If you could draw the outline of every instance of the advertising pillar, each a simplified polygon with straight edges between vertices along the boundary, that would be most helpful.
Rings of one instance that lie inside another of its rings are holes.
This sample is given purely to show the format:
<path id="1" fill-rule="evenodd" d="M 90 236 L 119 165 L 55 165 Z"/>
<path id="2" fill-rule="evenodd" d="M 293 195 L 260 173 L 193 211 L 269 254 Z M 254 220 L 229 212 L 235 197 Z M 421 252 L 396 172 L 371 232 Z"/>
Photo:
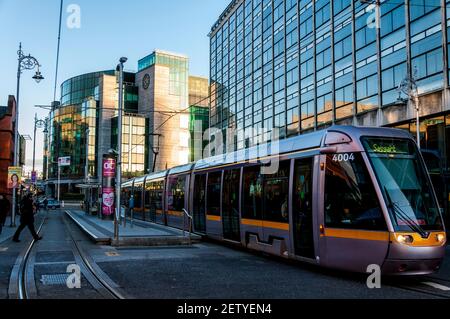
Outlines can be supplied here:
<path id="1" fill-rule="evenodd" d="M 102 175 L 102 219 L 108 219 L 113 220 L 115 211 L 115 188 L 116 166 L 116 159 L 112 157 L 108 156 L 103 156 Z"/>

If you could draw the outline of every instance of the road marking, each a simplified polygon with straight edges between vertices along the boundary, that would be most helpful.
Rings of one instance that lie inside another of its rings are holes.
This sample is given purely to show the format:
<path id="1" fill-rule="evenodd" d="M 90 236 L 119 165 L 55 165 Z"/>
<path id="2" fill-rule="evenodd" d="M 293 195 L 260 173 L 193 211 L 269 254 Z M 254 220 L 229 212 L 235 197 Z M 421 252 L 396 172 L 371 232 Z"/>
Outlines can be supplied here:
<path id="1" fill-rule="evenodd" d="M 8 247 L 0 247 L 0 252 L 6 252 L 8 249 Z"/>
<path id="2" fill-rule="evenodd" d="M 446 291 L 450 291 L 450 287 L 449 287 L 442 285 L 432 282 L 423 282 L 423 284 L 427 285 L 440 290 Z"/>
<path id="3" fill-rule="evenodd" d="M 106 254 L 105 252 L 106 256 L 112 257 L 116 257 L 120 256 L 120 254 L 116 252 L 106 252 Z"/>

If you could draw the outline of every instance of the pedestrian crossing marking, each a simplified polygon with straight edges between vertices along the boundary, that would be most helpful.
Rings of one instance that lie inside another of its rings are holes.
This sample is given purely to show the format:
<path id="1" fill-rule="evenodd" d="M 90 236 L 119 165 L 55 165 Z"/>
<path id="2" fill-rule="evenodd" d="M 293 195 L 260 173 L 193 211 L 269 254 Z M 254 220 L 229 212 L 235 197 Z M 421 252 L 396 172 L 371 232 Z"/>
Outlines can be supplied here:
<path id="1" fill-rule="evenodd" d="M 450 291 L 450 287 L 445 286 L 437 283 L 431 282 L 423 282 L 423 284 L 424 284 L 443 291 Z"/>

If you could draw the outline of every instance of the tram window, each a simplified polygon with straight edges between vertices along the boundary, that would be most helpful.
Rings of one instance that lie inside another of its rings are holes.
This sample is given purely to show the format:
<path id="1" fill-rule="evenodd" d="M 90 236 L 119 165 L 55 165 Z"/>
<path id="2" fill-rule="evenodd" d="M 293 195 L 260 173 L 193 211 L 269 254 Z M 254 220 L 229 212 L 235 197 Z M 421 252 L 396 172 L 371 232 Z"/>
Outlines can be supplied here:
<path id="1" fill-rule="evenodd" d="M 262 219 L 262 199 L 263 181 L 261 173 L 261 167 L 259 166 L 250 167 L 244 168 L 243 187 L 243 206 L 242 217 L 246 219 Z"/>
<path id="2" fill-rule="evenodd" d="M 205 219 L 206 213 L 205 209 L 206 201 L 206 175 L 196 175 L 194 183 L 194 202 L 193 213 L 195 229 L 199 231 L 205 231 Z"/>
<path id="3" fill-rule="evenodd" d="M 154 212 L 154 210 L 161 210 L 162 208 L 162 201 L 163 193 L 164 181 L 162 180 L 160 181 L 155 181 L 146 183 L 146 196 L 145 200 L 146 204 L 146 209 L 150 209 L 151 212 Z"/>
<path id="4" fill-rule="evenodd" d="M 239 200 L 240 174 L 240 170 L 238 169 L 236 170 L 226 170 L 224 176 L 223 203 L 225 209 L 230 213 L 233 211 L 239 215 Z"/>
<path id="5" fill-rule="evenodd" d="M 144 203 L 144 207 L 147 212 L 150 208 L 151 202 L 151 192 L 149 190 L 149 185 L 147 182 L 144 188 L 145 190 Z"/>
<path id="6" fill-rule="evenodd" d="M 137 209 L 141 208 L 142 206 L 142 194 L 143 184 L 137 184 L 139 185 L 135 185 L 133 194 L 134 198 L 134 208 Z"/>
<path id="7" fill-rule="evenodd" d="M 168 211 L 176 211 L 181 212 L 185 207 L 185 192 L 186 176 L 170 176 L 169 179 L 168 202 Z"/>
<path id="8" fill-rule="evenodd" d="M 214 216 L 220 216 L 220 208 L 221 188 L 221 184 L 222 172 L 216 172 L 208 174 L 207 191 L 207 214 Z"/>
<path id="9" fill-rule="evenodd" d="M 296 164 L 294 182 L 293 207 L 294 213 L 301 214 L 301 217 L 308 218 L 312 211 L 312 187 L 313 183 L 312 174 L 313 174 L 312 170 L 313 166 L 312 159 L 307 160 L 298 160 Z"/>
<path id="10" fill-rule="evenodd" d="M 263 175 L 264 181 L 264 207 L 263 205 L 264 220 L 285 223 L 289 221 L 288 210 L 289 188 L 289 183 L 290 161 L 285 161 L 280 163 L 280 166 L 276 174 L 270 175 Z"/>
<path id="11" fill-rule="evenodd" d="M 127 187 L 126 188 L 122 188 L 121 199 L 121 205 L 124 206 L 128 206 L 128 202 L 131 195 L 131 188 Z"/>
<path id="12" fill-rule="evenodd" d="M 371 230 L 386 230 L 387 228 L 385 219 L 382 213 L 375 189 L 362 156 L 359 152 L 347 157 L 342 155 L 342 158 L 349 159 L 340 161 L 338 156 L 331 154 L 327 156 L 327 162 L 325 188 L 325 218 L 327 227 L 336 228 Z"/>

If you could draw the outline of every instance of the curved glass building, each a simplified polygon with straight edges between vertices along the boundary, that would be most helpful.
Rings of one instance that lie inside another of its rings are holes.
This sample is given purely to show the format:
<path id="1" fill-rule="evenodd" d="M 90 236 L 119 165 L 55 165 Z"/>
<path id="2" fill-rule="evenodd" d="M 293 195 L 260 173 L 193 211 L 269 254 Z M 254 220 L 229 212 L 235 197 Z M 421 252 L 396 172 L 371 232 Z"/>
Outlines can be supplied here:
<path id="1" fill-rule="evenodd" d="M 90 182 L 98 182 L 99 172 L 99 154 L 107 153 L 111 146 L 111 131 L 112 119 L 117 116 L 117 92 L 117 76 L 114 70 L 89 73 L 74 77 L 62 83 L 61 88 L 61 104 L 53 109 L 50 115 L 50 127 L 48 145 L 48 179 L 56 183 L 58 176 L 58 157 L 71 157 L 71 166 L 61 167 L 61 180 L 62 188 L 68 192 L 76 192 L 74 188 L 77 183 L 82 183 L 86 181 L 86 162 L 88 161 L 87 171 Z M 124 101 L 125 113 L 137 113 L 137 89 L 134 84 L 136 74 L 125 72 L 124 76 L 125 88 Z"/>

